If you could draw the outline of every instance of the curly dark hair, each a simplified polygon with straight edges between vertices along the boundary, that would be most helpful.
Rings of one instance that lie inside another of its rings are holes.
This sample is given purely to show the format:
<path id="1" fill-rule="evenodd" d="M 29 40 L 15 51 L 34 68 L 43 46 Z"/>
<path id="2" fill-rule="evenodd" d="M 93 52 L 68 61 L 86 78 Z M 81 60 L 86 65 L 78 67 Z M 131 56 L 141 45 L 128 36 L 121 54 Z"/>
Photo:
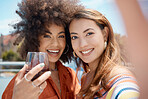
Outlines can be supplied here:
<path id="1" fill-rule="evenodd" d="M 50 24 L 54 23 L 59 26 L 64 26 L 65 30 L 66 40 L 66 44 L 68 44 L 69 48 L 71 48 L 71 44 L 69 36 L 67 25 L 68 24 L 72 16 L 78 11 L 84 8 L 79 2 L 78 0 L 22 0 L 22 2 L 18 4 L 19 9 L 15 12 L 21 17 L 21 21 L 13 25 L 14 29 L 15 29 L 12 33 L 12 35 L 17 35 L 17 37 L 14 43 L 14 45 L 19 45 L 19 47 L 18 51 L 23 59 L 24 58 L 25 58 L 28 52 L 35 51 L 33 52 L 37 52 L 40 50 L 38 49 L 40 45 L 39 36 L 44 34 L 43 33 L 42 31 L 45 29 L 45 24 Z M 60 59 L 64 62 L 69 62 L 71 59 L 70 55 L 71 49 L 68 50 L 70 51 L 65 54 L 62 54 L 61 58 Z M 67 50 L 66 47 L 63 53 Z"/>

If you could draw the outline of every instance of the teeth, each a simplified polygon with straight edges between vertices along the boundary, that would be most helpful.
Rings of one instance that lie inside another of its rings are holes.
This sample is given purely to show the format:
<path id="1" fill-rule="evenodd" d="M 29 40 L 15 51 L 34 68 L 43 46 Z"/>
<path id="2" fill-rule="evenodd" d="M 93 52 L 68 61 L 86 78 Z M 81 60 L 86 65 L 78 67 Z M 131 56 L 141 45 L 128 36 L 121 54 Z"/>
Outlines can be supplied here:
<path id="1" fill-rule="evenodd" d="M 84 54 L 86 54 L 93 50 L 94 49 L 89 49 L 91 50 L 83 51 L 81 52 Z"/>
<path id="2" fill-rule="evenodd" d="M 54 50 L 56 51 L 52 50 L 47 50 L 48 52 L 57 53 L 60 51 L 58 50 Z"/>

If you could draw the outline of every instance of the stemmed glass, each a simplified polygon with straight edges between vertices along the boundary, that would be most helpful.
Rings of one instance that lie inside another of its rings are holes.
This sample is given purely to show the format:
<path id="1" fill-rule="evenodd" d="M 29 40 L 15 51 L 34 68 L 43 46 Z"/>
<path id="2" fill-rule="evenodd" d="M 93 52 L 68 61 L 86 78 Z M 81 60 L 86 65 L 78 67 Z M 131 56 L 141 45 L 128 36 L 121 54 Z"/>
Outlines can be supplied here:
<path id="1" fill-rule="evenodd" d="M 37 78 L 44 73 L 44 72 L 49 71 L 49 61 L 47 53 L 43 52 L 28 52 L 26 59 L 26 63 L 28 66 L 26 72 L 26 73 L 30 71 L 30 70 L 36 66 L 41 63 L 44 63 L 45 65 L 43 69 L 37 74 L 33 77 L 31 81 L 35 80 Z"/>

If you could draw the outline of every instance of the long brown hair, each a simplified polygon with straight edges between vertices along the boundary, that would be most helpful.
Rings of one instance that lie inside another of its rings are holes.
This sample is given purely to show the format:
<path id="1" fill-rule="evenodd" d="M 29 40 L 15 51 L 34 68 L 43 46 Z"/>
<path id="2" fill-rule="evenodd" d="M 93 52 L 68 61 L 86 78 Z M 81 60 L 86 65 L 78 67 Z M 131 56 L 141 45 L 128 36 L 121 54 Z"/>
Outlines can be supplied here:
<path id="1" fill-rule="evenodd" d="M 119 65 L 121 62 L 120 53 L 118 45 L 114 37 L 113 29 L 112 28 L 110 23 L 106 18 L 105 16 L 104 16 L 99 12 L 95 10 L 88 9 L 84 9 L 76 13 L 73 17 L 73 19 L 79 19 L 83 18 L 95 21 L 98 26 L 99 26 L 102 31 L 102 33 L 105 33 L 104 28 L 107 28 L 108 30 L 107 46 L 106 48 L 100 57 L 100 60 L 94 75 L 93 81 L 92 79 L 90 86 L 89 84 L 88 87 L 84 89 L 81 89 L 78 95 L 84 98 L 88 98 L 89 99 L 94 97 L 94 95 L 98 95 L 96 96 L 100 97 L 102 96 L 101 93 L 98 93 L 100 88 L 104 88 L 106 91 L 110 88 L 106 85 L 108 83 L 107 79 L 112 70 L 115 66 L 119 66 Z M 83 62 L 84 68 L 87 71 L 86 63 Z M 76 60 L 77 62 L 77 59 Z"/>

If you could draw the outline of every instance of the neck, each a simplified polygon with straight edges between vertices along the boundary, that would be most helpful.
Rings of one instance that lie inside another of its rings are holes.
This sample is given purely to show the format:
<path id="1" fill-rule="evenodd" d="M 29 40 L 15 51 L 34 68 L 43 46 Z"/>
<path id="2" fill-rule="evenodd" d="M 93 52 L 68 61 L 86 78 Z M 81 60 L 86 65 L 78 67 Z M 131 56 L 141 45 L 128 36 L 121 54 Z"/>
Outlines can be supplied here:
<path id="1" fill-rule="evenodd" d="M 52 71 L 57 71 L 57 69 L 56 62 L 49 62 L 49 70 Z"/>
<path id="2" fill-rule="evenodd" d="M 90 63 L 88 63 L 90 70 L 90 72 L 92 72 L 96 70 L 98 66 L 98 64 L 100 60 L 100 59 L 101 58 L 97 59 L 94 61 Z"/>

